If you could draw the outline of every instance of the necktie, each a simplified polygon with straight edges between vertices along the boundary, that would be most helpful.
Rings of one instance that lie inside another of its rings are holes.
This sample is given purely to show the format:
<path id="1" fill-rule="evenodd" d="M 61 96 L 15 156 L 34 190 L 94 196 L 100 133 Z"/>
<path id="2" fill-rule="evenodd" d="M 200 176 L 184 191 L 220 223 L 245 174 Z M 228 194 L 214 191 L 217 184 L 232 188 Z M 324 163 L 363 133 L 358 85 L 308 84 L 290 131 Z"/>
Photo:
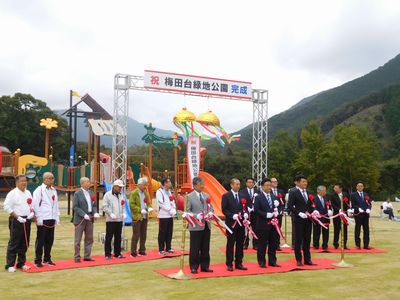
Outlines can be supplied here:
<path id="1" fill-rule="evenodd" d="M 324 203 L 324 200 L 321 196 L 320 201 L 323 208 L 325 207 Z"/>
<path id="2" fill-rule="evenodd" d="M 269 194 L 267 194 L 267 198 L 269 206 L 272 207 L 272 203 L 271 198 Z"/>
<path id="3" fill-rule="evenodd" d="M 199 193 L 200 203 L 201 201 L 202 206 L 204 206 L 204 200 L 202 194 L 203 193 Z"/>
<path id="4" fill-rule="evenodd" d="M 253 193 L 252 189 L 249 189 L 250 194 L 249 192 L 250 195 L 250 198 L 253 198 Z"/>
<path id="5" fill-rule="evenodd" d="M 277 189 L 274 189 L 274 195 L 277 196 L 278 196 L 277 193 Z"/>
<path id="6" fill-rule="evenodd" d="M 360 196 L 363 200 L 364 199 L 363 194 L 363 192 L 360 192 Z"/>
<path id="7" fill-rule="evenodd" d="M 305 190 L 302 190 L 302 194 L 305 201 L 306 203 L 308 199 L 307 200 L 307 195 Z"/>
<path id="8" fill-rule="evenodd" d="M 239 194 L 235 193 L 235 198 L 237 202 L 237 204 L 239 204 L 239 200 L 238 195 Z"/>

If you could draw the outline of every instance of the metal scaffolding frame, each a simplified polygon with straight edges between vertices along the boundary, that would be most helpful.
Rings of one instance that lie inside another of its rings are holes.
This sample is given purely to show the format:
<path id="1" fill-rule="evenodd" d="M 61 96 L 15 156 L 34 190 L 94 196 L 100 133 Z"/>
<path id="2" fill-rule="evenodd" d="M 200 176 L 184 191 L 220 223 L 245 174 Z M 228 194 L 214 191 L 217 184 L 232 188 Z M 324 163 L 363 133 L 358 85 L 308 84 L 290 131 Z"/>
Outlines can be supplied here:
<path id="1" fill-rule="evenodd" d="M 253 134 L 252 139 L 253 143 L 252 152 L 252 177 L 254 178 L 256 186 L 259 186 L 263 178 L 267 177 L 268 165 L 267 161 L 268 153 L 268 90 L 253 90 L 252 98 L 253 102 Z"/>
<path id="2" fill-rule="evenodd" d="M 122 180 L 126 183 L 127 155 L 127 136 L 129 105 L 129 90 L 135 90 L 174 94 L 178 94 L 182 95 L 182 93 L 170 91 L 161 91 L 144 87 L 144 76 L 129 75 L 117 73 L 114 78 L 114 103 L 113 126 L 112 169 L 113 178 Z M 268 107 L 268 91 L 260 89 L 253 89 L 251 102 L 253 103 L 253 124 L 252 175 L 255 179 L 255 183 L 259 185 L 263 177 L 267 176 L 267 161 Z M 207 96 L 196 94 L 187 93 L 186 95 L 201 97 L 207 97 L 246 101 L 231 97 L 217 96 Z"/>

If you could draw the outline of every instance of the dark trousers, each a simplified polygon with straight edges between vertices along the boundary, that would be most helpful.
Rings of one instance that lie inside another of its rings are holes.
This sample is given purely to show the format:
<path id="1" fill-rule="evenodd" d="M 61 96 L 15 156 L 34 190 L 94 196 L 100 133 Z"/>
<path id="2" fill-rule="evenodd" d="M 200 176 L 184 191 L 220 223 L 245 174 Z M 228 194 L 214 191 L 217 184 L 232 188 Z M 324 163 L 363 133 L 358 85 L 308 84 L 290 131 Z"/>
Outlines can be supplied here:
<path id="1" fill-rule="evenodd" d="M 18 256 L 17 268 L 21 268 L 25 264 L 26 260 L 26 252 L 28 248 L 30 239 L 31 221 L 27 219 L 27 222 L 23 224 L 17 221 L 17 219 L 13 218 L 9 220 L 10 236 L 9 243 L 8 241 L 6 264 L 5 268 L 13 267 Z M 26 238 L 25 234 L 24 225 L 26 230 Z M 28 241 L 28 245 L 26 244 L 26 240 Z"/>
<path id="2" fill-rule="evenodd" d="M 148 219 L 147 218 L 140 221 L 133 221 L 132 224 L 133 234 L 132 232 L 131 249 L 131 253 L 133 253 L 137 251 L 137 247 L 138 241 L 140 241 L 139 252 L 144 252 L 146 251 L 145 242 L 146 244 Z"/>
<path id="3" fill-rule="evenodd" d="M 114 256 L 117 257 L 121 254 L 121 241 L 122 229 L 123 225 L 122 222 L 106 222 L 106 228 L 105 247 L 104 245 L 105 252 L 105 256 L 111 256 L 112 254 L 112 241 L 114 238 Z"/>
<path id="4" fill-rule="evenodd" d="M 335 218 L 334 220 L 333 218 L 334 230 L 334 239 L 333 244 L 335 248 L 338 248 L 340 246 L 339 241 L 340 241 L 341 223 L 341 219 L 339 218 Z M 343 227 L 344 228 L 343 232 L 344 238 L 343 237 L 344 243 L 344 247 L 347 247 L 347 226 L 345 223 Z"/>
<path id="5" fill-rule="evenodd" d="M 393 219 L 394 217 L 393 209 L 392 208 L 388 208 L 385 210 L 383 210 L 383 213 L 387 214 L 389 217 L 389 219 Z"/>
<path id="6" fill-rule="evenodd" d="M 291 218 L 292 230 L 292 234 L 291 241 L 292 239 L 291 245 L 293 251 L 295 247 L 295 222 L 296 216 L 293 214 L 291 214 Z"/>
<path id="7" fill-rule="evenodd" d="M 54 219 L 50 220 L 43 220 L 43 226 L 37 226 L 37 236 L 35 244 L 35 263 L 42 263 L 42 257 L 44 262 L 48 262 L 51 261 L 51 251 L 54 240 L 55 222 L 57 222 Z M 43 255 L 43 250 L 44 252 L 44 258 Z"/>
<path id="8" fill-rule="evenodd" d="M 328 248 L 329 234 L 329 227 L 326 229 L 322 227 L 318 224 L 313 224 L 313 245 L 315 248 L 319 248 L 320 243 L 320 239 L 321 233 L 322 231 L 322 247 L 323 249 L 327 249 Z"/>
<path id="9" fill-rule="evenodd" d="M 189 263 L 191 269 L 197 269 L 200 265 L 201 270 L 205 270 L 209 268 L 210 260 L 210 253 L 209 255 L 210 247 L 210 230 L 206 224 L 204 230 L 198 231 L 190 231 L 190 246 Z"/>
<path id="10" fill-rule="evenodd" d="M 244 248 L 247 249 L 250 243 L 250 237 L 252 240 L 252 246 L 255 250 L 256 249 L 258 244 L 258 240 L 254 238 L 251 234 L 252 233 L 248 233 L 244 243 Z M 254 232 L 257 236 L 258 238 L 258 235 L 256 227 L 256 216 L 254 212 L 253 211 L 250 215 L 250 218 L 251 226 Z"/>
<path id="11" fill-rule="evenodd" d="M 228 266 L 232 266 L 233 261 L 234 257 L 234 248 L 235 250 L 235 265 L 237 266 L 242 264 L 243 258 L 243 247 L 245 235 L 245 231 L 244 227 L 237 225 L 237 227 L 232 229 L 232 234 L 227 233 L 226 256 L 226 265 Z"/>
<path id="12" fill-rule="evenodd" d="M 303 250 L 304 262 L 308 262 L 311 260 L 310 249 L 311 235 L 312 225 L 311 221 L 307 219 L 303 219 L 299 217 L 295 217 L 295 222 L 294 220 L 295 228 L 295 256 L 297 261 L 300 262 L 302 261 L 302 254 L 301 250 Z"/>
<path id="13" fill-rule="evenodd" d="M 259 236 L 258 246 L 257 251 L 257 260 L 260 266 L 261 265 L 265 265 L 266 263 L 266 256 L 267 244 L 268 246 L 268 261 L 269 265 L 273 265 L 276 264 L 277 258 L 276 259 L 277 241 L 277 235 L 279 235 L 276 230 L 272 225 L 268 225 L 268 228 L 265 230 L 258 230 Z"/>
<path id="14" fill-rule="evenodd" d="M 369 247 L 369 214 L 363 213 L 362 213 L 357 216 L 354 217 L 355 221 L 355 243 L 357 247 L 360 247 L 360 236 L 361 226 L 363 229 L 363 238 L 364 248 Z"/>
<path id="15" fill-rule="evenodd" d="M 172 217 L 170 218 L 160 218 L 159 221 L 158 243 L 159 247 L 159 251 L 166 251 L 171 250 L 171 244 L 173 232 L 173 219 Z"/>

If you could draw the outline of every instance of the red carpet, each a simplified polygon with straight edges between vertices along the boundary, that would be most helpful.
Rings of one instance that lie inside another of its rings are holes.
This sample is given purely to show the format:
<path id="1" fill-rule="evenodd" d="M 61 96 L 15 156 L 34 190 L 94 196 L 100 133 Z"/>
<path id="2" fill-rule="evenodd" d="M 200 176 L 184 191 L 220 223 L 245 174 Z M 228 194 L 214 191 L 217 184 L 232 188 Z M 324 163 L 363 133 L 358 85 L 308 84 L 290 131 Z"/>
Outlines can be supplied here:
<path id="1" fill-rule="evenodd" d="M 41 268 L 35 267 L 33 263 L 26 263 L 32 268 L 25 272 L 31 273 L 44 272 L 59 270 L 72 269 L 90 267 L 107 265 L 120 264 L 131 263 L 167 258 L 176 257 L 180 256 L 181 251 L 177 251 L 173 254 L 163 255 L 159 255 L 158 250 L 153 250 L 148 252 L 147 251 L 147 256 L 138 256 L 134 258 L 129 256 L 131 253 L 126 253 L 122 254 L 127 257 L 123 259 L 114 258 L 114 257 L 110 260 L 106 260 L 104 256 L 95 256 L 91 257 L 96 261 L 88 262 L 81 260 L 81 263 L 75 263 L 73 259 L 65 260 L 54 261 L 57 266 L 45 266 Z M 184 252 L 186 256 L 189 252 Z"/>
<path id="2" fill-rule="evenodd" d="M 372 248 L 370 250 L 362 249 L 358 250 L 355 248 L 351 248 L 347 250 L 345 250 L 345 253 L 387 253 L 385 252 L 387 251 L 379 249 L 370 247 Z M 320 248 L 317 250 L 312 247 L 311 248 L 311 253 L 340 253 L 342 249 L 333 249 L 335 248 L 329 246 L 328 251 L 324 251 Z M 281 248 L 281 250 L 276 253 L 289 254 L 294 253 L 294 251 L 290 248 Z M 258 252 L 252 248 L 250 248 L 244 251 L 245 254 L 255 254 Z M 223 252 L 225 252 L 226 247 L 222 247 L 219 249 Z"/>
<path id="3" fill-rule="evenodd" d="M 331 265 L 337 261 L 329 259 L 323 258 L 321 259 L 313 259 L 313 262 L 317 264 L 316 266 L 309 266 L 297 267 L 294 259 L 283 261 L 282 262 L 278 261 L 278 263 L 282 267 L 274 267 L 260 268 L 257 263 L 251 262 L 245 262 L 244 265 L 249 269 L 246 271 L 236 270 L 236 269 L 232 272 L 227 271 L 225 263 L 213 265 L 209 267 L 215 272 L 211 273 L 206 273 L 200 272 L 197 274 L 190 274 L 190 267 L 186 266 L 184 269 L 185 274 L 189 274 L 192 275 L 192 279 L 209 278 L 222 277 L 235 276 L 256 275 L 261 274 L 280 273 L 293 271 L 298 270 L 310 270 L 333 269 L 338 268 L 338 267 Z M 179 272 L 179 268 L 170 268 L 172 269 L 155 270 L 155 271 L 169 278 L 168 275 Z"/>

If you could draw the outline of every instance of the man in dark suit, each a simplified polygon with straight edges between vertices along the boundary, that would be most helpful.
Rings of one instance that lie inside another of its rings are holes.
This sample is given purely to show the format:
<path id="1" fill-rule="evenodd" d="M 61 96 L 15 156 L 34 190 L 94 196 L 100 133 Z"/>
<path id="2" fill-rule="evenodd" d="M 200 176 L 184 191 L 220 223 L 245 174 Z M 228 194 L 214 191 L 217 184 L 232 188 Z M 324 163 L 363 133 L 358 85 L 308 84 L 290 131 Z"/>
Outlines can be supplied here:
<path id="1" fill-rule="evenodd" d="M 254 187 L 254 179 L 252 178 L 247 178 L 246 181 L 246 188 L 240 190 L 239 195 L 240 193 L 240 198 L 245 198 L 247 203 L 247 207 L 249 208 L 250 220 L 251 226 L 256 235 L 258 236 L 256 230 L 257 232 L 256 225 L 256 217 L 254 211 L 254 199 L 260 192 L 259 190 Z M 251 233 L 250 235 L 249 232 L 246 238 L 245 237 L 244 250 L 248 249 L 250 237 Z M 257 245 L 258 241 L 257 239 L 252 238 L 252 241 L 253 249 L 257 250 Z"/>
<path id="2" fill-rule="evenodd" d="M 91 252 L 93 244 L 93 226 L 94 218 L 98 218 L 100 217 L 97 210 L 96 200 L 93 193 L 90 189 L 91 184 L 90 179 L 86 177 L 82 177 L 80 180 L 81 189 L 75 192 L 73 199 L 73 217 L 72 221 L 75 226 L 74 248 L 75 252 L 74 255 L 74 259 L 76 263 L 80 263 L 81 259 L 80 254 L 80 245 L 83 233 L 85 234 L 84 243 L 84 261 L 94 261 L 91 257 Z"/>
<path id="3" fill-rule="evenodd" d="M 329 199 L 326 196 L 327 192 L 325 186 L 321 185 L 317 187 L 317 194 L 314 200 L 316 209 L 321 216 L 319 220 L 327 226 L 327 229 L 323 228 L 320 224 L 316 223 L 313 224 L 313 245 L 315 249 L 319 249 L 320 239 L 321 233 L 322 231 L 322 249 L 326 251 L 328 250 L 329 232 L 329 227 L 330 221 L 329 217 L 333 215 L 333 214 Z"/>
<path id="4" fill-rule="evenodd" d="M 315 265 L 311 260 L 310 248 L 312 223 L 306 214 L 307 212 L 311 213 L 313 210 L 311 203 L 308 197 L 309 193 L 306 188 L 308 184 L 307 178 L 303 175 L 297 175 L 295 179 L 296 187 L 289 192 L 289 196 L 288 207 L 294 215 L 295 231 L 295 257 L 297 262 L 297 266 L 303 266 L 302 259 L 302 254 L 301 249 L 303 250 L 304 260 L 304 265 Z"/>
<path id="5" fill-rule="evenodd" d="M 194 190 L 188 196 L 187 213 L 193 214 L 193 216 L 200 220 L 205 225 L 196 224 L 193 226 L 190 222 L 188 227 L 190 234 L 190 246 L 189 261 L 192 274 L 198 274 L 198 267 L 200 266 L 201 272 L 214 272 L 209 268 L 210 262 L 210 256 L 209 252 L 210 246 L 211 224 L 209 220 L 213 215 L 213 207 L 205 201 L 210 196 L 203 192 L 204 186 L 204 180 L 200 177 L 193 177 L 193 186 Z M 207 219 L 203 214 L 208 215 Z"/>
<path id="6" fill-rule="evenodd" d="M 270 223 L 272 219 L 282 213 L 282 211 L 279 207 L 279 200 L 271 191 L 271 182 L 269 178 L 264 178 L 261 183 L 262 192 L 255 198 L 254 207 L 254 212 L 256 213 L 257 223 L 257 229 L 259 241 L 257 252 L 257 257 L 258 263 L 261 268 L 266 268 L 266 249 L 268 243 L 268 266 L 278 267 L 276 255 L 278 237 L 277 239 L 278 232 L 275 227 Z"/>
<path id="7" fill-rule="evenodd" d="M 336 183 L 333 188 L 334 192 L 331 197 L 331 201 L 333 209 L 333 215 L 337 215 L 341 209 L 341 204 L 343 200 L 343 213 L 347 213 L 347 210 L 350 208 L 348 202 L 349 204 L 348 194 L 343 192 L 343 187 L 341 183 Z M 341 228 L 341 218 L 337 218 L 333 219 L 334 230 L 334 234 L 333 245 L 336 250 L 339 246 L 339 240 Z M 347 239 L 348 235 L 347 230 L 347 225 L 344 223 L 343 232 L 344 248 L 347 249 Z M 347 204 L 343 199 L 348 198 Z"/>
<path id="8" fill-rule="evenodd" d="M 351 205 L 354 210 L 355 228 L 355 240 L 356 248 L 360 250 L 361 244 L 360 236 L 361 226 L 363 229 L 363 241 L 364 249 L 370 249 L 369 244 L 370 239 L 369 236 L 369 219 L 372 206 L 371 204 L 371 200 L 366 192 L 364 192 L 364 186 L 363 182 L 359 181 L 356 184 L 357 191 L 351 194 Z"/>
<path id="9" fill-rule="evenodd" d="M 284 211 L 285 205 L 285 198 L 284 200 L 285 194 L 283 190 L 278 188 L 279 183 L 277 179 L 277 178 L 272 177 L 274 178 L 271 178 L 271 193 L 278 199 L 279 203 L 279 211 Z M 280 247 L 280 237 L 281 236 L 277 235 L 277 250 L 281 250 Z M 282 222 L 283 214 L 279 214 L 278 217 L 279 225 L 282 226 Z"/>
<path id="10" fill-rule="evenodd" d="M 225 216 L 226 220 L 225 221 L 226 225 L 230 227 L 232 231 L 232 235 L 228 233 L 227 237 L 226 254 L 226 263 L 228 271 L 233 271 L 233 253 L 235 247 L 235 268 L 239 270 L 247 270 L 247 268 L 243 266 L 242 262 L 243 260 L 243 247 L 245 236 L 245 229 L 242 222 L 246 213 L 248 217 L 247 207 L 241 203 L 239 192 L 240 188 L 240 179 L 232 178 L 230 184 L 232 189 L 224 194 L 223 193 L 221 207 L 222 205 L 222 211 Z M 242 226 L 239 225 L 239 221 L 242 225 Z"/>

